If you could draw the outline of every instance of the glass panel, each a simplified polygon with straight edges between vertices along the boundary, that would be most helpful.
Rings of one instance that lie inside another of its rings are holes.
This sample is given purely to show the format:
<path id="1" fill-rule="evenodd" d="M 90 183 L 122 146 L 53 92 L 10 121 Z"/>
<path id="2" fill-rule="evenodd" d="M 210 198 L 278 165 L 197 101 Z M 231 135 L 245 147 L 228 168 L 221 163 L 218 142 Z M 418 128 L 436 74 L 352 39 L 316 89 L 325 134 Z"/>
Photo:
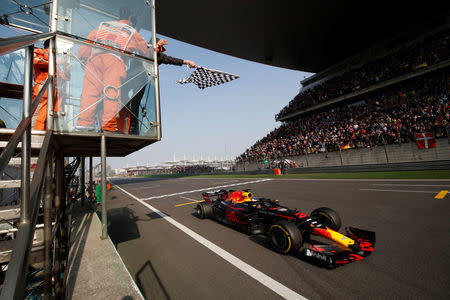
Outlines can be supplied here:
<path id="1" fill-rule="evenodd" d="M 22 48 L 19 50 L 0 57 L 0 82 L 18 84 L 22 85 L 23 83 L 24 58 L 25 52 Z M 0 98 L 0 128 L 16 128 L 22 119 L 23 100 L 4 98 Z"/>
<path id="2" fill-rule="evenodd" d="M 44 32 L 49 32 L 49 20 L 51 4 L 51 0 L 2 0 L 0 8 L 0 17 L 3 24 L 12 24 L 37 31 Z"/>
<path id="3" fill-rule="evenodd" d="M 83 43 L 72 39 L 57 37 L 57 81 L 56 86 L 58 98 L 55 108 L 58 112 L 55 117 L 55 130 L 70 132 L 111 132 L 121 134 L 128 134 L 157 137 L 157 128 L 151 125 L 156 121 L 154 76 L 155 72 L 153 62 L 136 58 L 87 43 Z"/>
<path id="4" fill-rule="evenodd" d="M 129 0 L 125 2 L 122 0 L 81 0 L 77 1 L 69 0 L 59 0 L 58 15 L 59 15 L 58 30 L 75 36 L 91 40 L 112 47 L 152 58 L 153 55 L 147 45 L 151 41 L 152 33 L 152 1 L 138 0 Z"/>
<path id="5" fill-rule="evenodd" d="M 23 80 L 24 74 L 23 75 L 24 65 L 24 58 L 25 52 L 23 48 L 14 52 L 1 56 L 0 57 L 0 82 L 4 82 L 18 84 L 23 84 Z"/>
<path id="6" fill-rule="evenodd" d="M 22 119 L 23 100 L 4 98 L 0 98 L 0 128 L 10 128 L 14 129 L 18 126 Z"/>
<path id="7" fill-rule="evenodd" d="M 156 106 L 155 108 L 156 101 L 155 86 L 154 81 L 154 77 L 151 77 L 151 83 L 147 84 L 145 88 L 144 94 L 138 108 L 139 109 L 138 120 L 140 120 L 138 124 L 138 131 L 136 134 L 143 136 L 157 137 L 159 128 L 158 124 L 156 124 Z"/>

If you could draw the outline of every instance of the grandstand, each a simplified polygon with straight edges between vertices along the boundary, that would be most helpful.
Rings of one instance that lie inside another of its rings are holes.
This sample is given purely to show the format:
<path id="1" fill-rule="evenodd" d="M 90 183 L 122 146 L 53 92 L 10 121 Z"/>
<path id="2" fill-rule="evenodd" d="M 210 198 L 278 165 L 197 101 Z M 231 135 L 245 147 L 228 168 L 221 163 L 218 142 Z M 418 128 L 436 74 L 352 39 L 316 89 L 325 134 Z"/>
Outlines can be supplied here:
<path id="1" fill-rule="evenodd" d="M 237 158 L 238 164 L 261 168 L 262 161 L 273 160 L 289 157 L 304 166 L 315 166 L 313 154 L 322 155 L 321 159 L 316 159 L 318 167 L 326 161 L 326 165 L 334 166 L 361 164 L 438 160 L 448 159 L 450 155 L 449 148 L 450 114 L 448 98 L 450 54 L 450 25 L 446 22 L 432 29 L 428 27 L 401 34 L 394 39 L 390 39 L 302 81 L 302 87 L 299 92 L 274 118 L 283 123 L 257 142 Z M 349 158 L 345 163 L 341 156 L 344 151 Z M 331 159 L 334 152 L 339 153 L 340 159 Z M 384 154 L 385 159 L 380 161 L 378 153 Z M 367 155 L 367 148 L 371 150 L 372 155 Z M 433 155 L 423 155 L 432 151 Z"/>
<path id="2" fill-rule="evenodd" d="M 150 166 L 138 165 L 115 170 L 115 175 L 126 176 L 132 176 L 130 177 L 139 176 L 162 175 L 195 175 L 209 173 L 228 171 L 232 170 L 234 166 L 234 160 L 201 160 L 199 161 L 183 160 L 181 161 L 172 161 Z"/>

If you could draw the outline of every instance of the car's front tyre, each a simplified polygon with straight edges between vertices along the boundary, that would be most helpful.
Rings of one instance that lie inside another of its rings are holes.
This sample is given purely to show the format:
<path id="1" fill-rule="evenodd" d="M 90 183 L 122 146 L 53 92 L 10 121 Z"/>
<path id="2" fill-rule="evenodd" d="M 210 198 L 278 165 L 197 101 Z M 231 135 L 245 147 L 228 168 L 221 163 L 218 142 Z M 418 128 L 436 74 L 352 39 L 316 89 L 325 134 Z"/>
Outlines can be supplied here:
<path id="1" fill-rule="evenodd" d="M 329 228 L 335 231 L 338 231 L 341 227 L 341 223 L 342 225 L 341 219 L 338 213 L 332 209 L 327 207 L 322 207 L 315 209 L 310 215 L 311 218 L 316 220 L 318 221 Z"/>
<path id="2" fill-rule="evenodd" d="M 295 253 L 298 252 L 303 245 L 303 237 L 301 231 L 292 223 L 284 221 L 280 221 L 271 225 L 268 231 L 268 238 L 271 245 L 275 251 L 281 254 Z"/>

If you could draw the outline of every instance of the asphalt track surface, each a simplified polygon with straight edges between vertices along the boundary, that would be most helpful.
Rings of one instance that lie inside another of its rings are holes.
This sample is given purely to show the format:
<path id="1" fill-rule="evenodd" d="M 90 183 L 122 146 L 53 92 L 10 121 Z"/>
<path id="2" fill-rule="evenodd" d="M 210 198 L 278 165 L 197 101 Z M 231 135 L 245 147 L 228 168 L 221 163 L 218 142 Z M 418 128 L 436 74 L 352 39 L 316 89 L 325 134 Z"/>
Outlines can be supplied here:
<path id="1" fill-rule="evenodd" d="M 130 273 L 147 299 L 319 299 L 450 299 L 450 252 L 449 231 L 450 193 L 441 200 L 434 197 L 442 190 L 450 190 L 450 180 L 401 181 L 395 180 L 298 180 L 268 179 L 211 179 L 177 178 L 173 179 L 114 179 L 113 189 L 108 192 L 108 219 L 110 236 Z M 201 200 L 201 192 L 220 188 L 231 189 L 250 188 L 255 196 L 276 199 L 283 205 L 309 213 L 315 208 L 325 206 L 333 208 L 340 214 L 344 226 L 350 226 L 375 231 L 377 240 L 374 253 L 366 259 L 331 270 L 314 265 L 298 256 L 278 254 L 271 250 L 264 238 L 250 236 L 211 220 L 201 220 L 194 215 L 195 201 Z"/>

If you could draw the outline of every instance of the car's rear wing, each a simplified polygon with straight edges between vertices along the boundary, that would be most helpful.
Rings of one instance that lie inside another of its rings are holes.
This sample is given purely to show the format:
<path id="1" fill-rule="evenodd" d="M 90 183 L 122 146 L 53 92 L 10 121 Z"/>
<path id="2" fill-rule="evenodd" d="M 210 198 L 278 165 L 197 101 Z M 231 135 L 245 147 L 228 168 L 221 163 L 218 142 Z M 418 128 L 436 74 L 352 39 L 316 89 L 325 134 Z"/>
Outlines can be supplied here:
<path id="1" fill-rule="evenodd" d="M 210 197 L 214 196 L 211 194 L 213 193 L 205 192 L 203 193 L 202 194 L 203 200 L 208 203 L 211 203 L 212 202 L 210 198 Z"/>
<path id="2" fill-rule="evenodd" d="M 209 203 L 213 203 L 211 202 L 220 199 L 225 200 L 228 196 L 228 191 L 224 190 L 216 190 L 218 191 L 204 192 L 203 191 L 202 196 L 205 201 Z M 214 199 L 211 199 L 212 198 Z"/>

